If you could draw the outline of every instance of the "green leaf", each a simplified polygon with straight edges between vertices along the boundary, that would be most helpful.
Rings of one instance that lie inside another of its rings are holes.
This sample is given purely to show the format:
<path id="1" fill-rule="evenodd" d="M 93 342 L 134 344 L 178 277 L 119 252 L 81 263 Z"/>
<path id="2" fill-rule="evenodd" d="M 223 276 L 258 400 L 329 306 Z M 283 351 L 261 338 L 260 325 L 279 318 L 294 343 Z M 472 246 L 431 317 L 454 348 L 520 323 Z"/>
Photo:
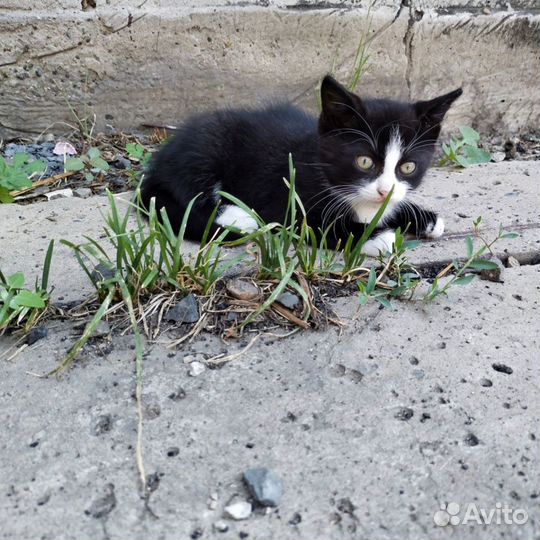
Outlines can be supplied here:
<path id="1" fill-rule="evenodd" d="M 477 259 L 473 261 L 467 265 L 471 268 L 481 270 L 494 270 L 498 269 L 498 265 L 495 262 L 484 259 Z"/>
<path id="2" fill-rule="evenodd" d="M 40 294 L 26 290 L 22 290 L 15 296 L 13 300 L 20 306 L 32 308 L 44 308 L 46 304 L 44 300 Z"/>
<path id="3" fill-rule="evenodd" d="M 101 171 L 106 171 L 109 169 L 109 165 L 105 160 L 100 157 L 96 157 L 91 159 L 90 163 L 92 167 L 100 170 Z"/>
<path id="4" fill-rule="evenodd" d="M 375 297 L 376 300 L 387 309 L 393 309 L 393 306 L 387 298 L 383 297 Z"/>
<path id="5" fill-rule="evenodd" d="M 516 238 L 520 236 L 519 233 L 512 232 L 508 232 L 506 233 L 502 233 L 500 237 L 502 239 L 512 239 Z"/>
<path id="6" fill-rule="evenodd" d="M 90 147 L 87 153 L 88 158 L 91 160 L 98 158 L 101 156 L 100 150 L 94 147 Z"/>
<path id="7" fill-rule="evenodd" d="M 65 166 L 65 170 L 68 171 L 80 171 L 84 169 L 85 165 L 82 159 L 78 157 L 71 157 L 66 160 Z"/>
<path id="8" fill-rule="evenodd" d="M 471 258 L 473 254 L 474 250 L 473 241 L 471 237 L 466 237 L 465 242 L 466 240 L 467 252 L 467 258 Z"/>
<path id="9" fill-rule="evenodd" d="M 455 158 L 455 160 L 461 167 L 466 168 L 471 165 L 471 164 L 467 158 L 461 155 L 456 155 Z"/>
<path id="10" fill-rule="evenodd" d="M 422 243 L 421 241 L 417 240 L 409 240 L 404 242 L 403 247 L 404 250 L 413 250 L 420 246 Z"/>
<path id="11" fill-rule="evenodd" d="M 30 158 L 31 157 L 27 154 L 23 153 L 18 153 L 13 156 L 11 164 L 13 168 L 20 168 L 26 163 L 27 163 Z"/>
<path id="12" fill-rule="evenodd" d="M 0 186 L 0 203 L 12 203 L 15 199 L 10 195 L 9 191 L 6 187 Z"/>
<path id="13" fill-rule="evenodd" d="M 84 177 L 86 181 L 90 182 L 94 180 L 94 175 L 90 172 L 86 172 L 88 173 L 85 173 Z"/>
<path id="14" fill-rule="evenodd" d="M 466 145 L 463 149 L 469 163 L 474 164 L 487 163 L 491 161 L 491 157 L 490 153 L 480 148 L 474 146 Z"/>
<path id="15" fill-rule="evenodd" d="M 462 135 L 463 140 L 466 144 L 470 144 L 475 146 L 478 140 L 480 140 L 480 136 L 478 132 L 477 132 L 472 128 L 467 126 L 463 126 L 459 128 Z"/>
<path id="16" fill-rule="evenodd" d="M 24 275 L 22 272 L 17 272 L 8 277 L 8 283 L 9 287 L 15 289 L 19 289 L 23 287 L 24 285 L 25 280 Z"/>
<path id="17" fill-rule="evenodd" d="M 466 285 L 468 284 L 475 279 L 475 275 L 471 274 L 468 274 L 468 275 L 461 277 L 458 278 L 453 281 L 453 284 L 458 285 Z"/>
<path id="18" fill-rule="evenodd" d="M 377 275 L 374 269 L 372 268 L 371 267 L 367 284 L 366 285 L 366 294 L 370 295 L 373 291 L 374 291 L 377 277 Z"/>

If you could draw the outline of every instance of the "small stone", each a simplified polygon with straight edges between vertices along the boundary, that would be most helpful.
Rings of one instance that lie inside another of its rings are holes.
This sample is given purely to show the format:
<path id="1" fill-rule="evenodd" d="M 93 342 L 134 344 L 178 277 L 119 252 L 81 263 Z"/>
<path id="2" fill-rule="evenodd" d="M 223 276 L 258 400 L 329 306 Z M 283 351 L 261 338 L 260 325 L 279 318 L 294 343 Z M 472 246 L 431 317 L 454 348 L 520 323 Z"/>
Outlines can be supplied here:
<path id="1" fill-rule="evenodd" d="M 499 259 L 494 257 L 489 260 L 497 265 L 497 269 L 481 270 L 480 273 L 480 279 L 489 281 L 503 283 L 505 278 L 503 276 L 505 268 L 503 264 Z"/>
<path id="2" fill-rule="evenodd" d="M 169 309 L 165 315 L 165 319 L 170 322 L 183 323 L 196 323 L 199 319 L 199 308 L 197 300 L 193 294 L 189 294 L 174 306 L 170 309 Z"/>
<path id="3" fill-rule="evenodd" d="M 491 380 L 486 378 L 482 378 L 479 382 L 482 387 L 489 387 L 493 386 L 493 384 Z"/>
<path id="4" fill-rule="evenodd" d="M 252 510 L 252 506 L 249 502 L 243 501 L 238 501 L 229 505 L 224 508 L 225 515 L 235 520 L 244 520 L 248 518 L 251 514 Z"/>
<path id="5" fill-rule="evenodd" d="M 508 267 L 510 268 L 519 267 L 520 265 L 519 261 L 514 257 L 513 256 L 509 256 L 507 262 Z"/>
<path id="6" fill-rule="evenodd" d="M 206 369 L 204 364 L 200 362 L 195 361 L 190 364 L 189 376 L 195 377 L 203 373 Z"/>
<path id="7" fill-rule="evenodd" d="M 287 291 L 281 294 L 277 298 L 277 302 L 278 302 L 289 310 L 293 310 L 299 305 L 300 301 L 299 297 Z"/>
<path id="8" fill-rule="evenodd" d="M 115 276 L 115 270 L 109 267 L 102 263 L 98 263 L 94 268 L 91 273 L 92 279 L 96 281 L 103 281 L 111 279 Z"/>
<path id="9" fill-rule="evenodd" d="M 419 359 L 414 356 L 411 356 L 409 360 L 410 364 L 413 365 L 418 365 L 419 363 Z"/>
<path id="10" fill-rule="evenodd" d="M 114 492 L 114 484 L 107 484 L 105 487 L 105 495 L 93 501 L 90 506 L 86 511 L 85 509 L 85 514 L 98 519 L 106 516 L 115 508 L 116 504 L 116 498 Z"/>
<path id="11" fill-rule="evenodd" d="M 504 364 L 500 363 L 492 363 L 492 368 L 496 371 L 501 373 L 508 374 L 508 375 L 513 373 L 513 369 L 510 367 Z"/>
<path id="12" fill-rule="evenodd" d="M 113 423 L 110 415 L 106 414 L 107 415 L 100 415 L 98 416 L 94 425 L 94 432 L 97 436 L 107 432 L 111 431 Z"/>
<path id="13" fill-rule="evenodd" d="M 180 387 L 179 388 L 175 390 L 175 391 L 168 395 L 168 398 L 174 401 L 179 401 L 186 398 L 186 393 L 184 389 Z"/>
<path id="14" fill-rule="evenodd" d="M 127 169 L 131 169 L 131 162 L 129 159 L 125 158 L 122 156 L 116 156 L 116 158 L 113 164 L 115 168 L 123 170 Z"/>
<path id="15" fill-rule="evenodd" d="M 505 152 L 494 152 L 491 156 L 492 161 L 498 163 L 496 162 L 501 162 L 505 160 L 506 156 Z"/>
<path id="16" fill-rule="evenodd" d="M 42 506 L 46 504 L 50 499 L 50 494 L 51 493 L 47 492 L 45 494 L 38 498 L 36 502 L 38 506 Z"/>
<path id="17" fill-rule="evenodd" d="M 274 471 L 264 468 L 255 468 L 245 471 L 243 475 L 244 481 L 254 499 L 262 506 L 270 506 L 274 507 L 278 505 L 282 497 L 283 489 L 281 480 Z"/>
<path id="18" fill-rule="evenodd" d="M 56 190 L 48 193 L 45 193 L 45 195 L 49 201 L 62 198 L 69 198 L 73 197 L 73 190 L 69 188 L 65 188 L 65 189 Z"/>
<path id="19" fill-rule="evenodd" d="M 218 503 L 217 501 L 209 499 L 207 502 L 207 505 L 208 509 L 213 511 L 217 509 Z"/>
<path id="20" fill-rule="evenodd" d="M 464 443 L 468 446 L 477 446 L 479 443 L 479 439 L 472 433 L 468 433 L 464 439 Z"/>
<path id="21" fill-rule="evenodd" d="M 95 330 L 92 334 L 91 338 L 99 338 L 109 336 L 111 331 L 110 326 L 107 322 L 102 320 L 98 324 Z M 86 324 L 85 333 L 87 329 L 90 323 Z"/>
<path id="22" fill-rule="evenodd" d="M 395 418 L 399 420 L 406 421 L 410 420 L 413 416 L 414 415 L 414 411 L 410 408 L 406 407 L 402 407 L 398 409 L 394 415 Z"/>
<path id="23" fill-rule="evenodd" d="M 185 355 L 183 358 L 183 362 L 184 364 L 188 364 L 193 362 L 196 361 L 196 356 L 192 355 Z"/>
<path id="24" fill-rule="evenodd" d="M 226 522 L 222 520 L 221 520 L 219 521 L 218 521 L 213 524 L 213 528 L 216 532 L 220 532 L 222 533 L 227 532 L 229 528 Z"/>
<path id="25" fill-rule="evenodd" d="M 167 457 L 176 457 L 179 453 L 179 448 L 177 447 L 171 447 L 167 449 L 166 453 Z"/>
<path id="26" fill-rule="evenodd" d="M 77 198 L 81 198 L 85 199 L 91 196 L 92 196 L 92 191 L 90 188 L 80 187 L 82 188 L 77 188 L 73 190 L 73 196 Z"/>
<path id="27" fill-rule="evenodd" d="M 234 279 L 227 282 L 226 287 L 228 293 L 235 298 L 247 301 L 256 299 L 260 294 L 258 287 L 250 281 L 248 281 L 241 279 Z"/>
<path id="28" fill-rule="evenodd" d="M 288 522 L 289 525 L 293 526 L 297 525 L 302 522 L 302 517 L 300 513 L 296 512 L 292 515 L 292 516 L 290 520 Z"/>
<path id="29" fill-rule="evenodd" d="M 203 529 L 199 527 L 192 531 L 191 535 L 190 533 L 190 538 L 193 540 L 197 540 L 203 536 Z"/>
<path id="30" fill-rule="evenodd" d="M 31 329 L 27 336 L 26 341 L 28 345 L 32 345 L 39 340 L 47 337 L 48 333 L 48 329 L 42 326 L 38 326 Z"/>

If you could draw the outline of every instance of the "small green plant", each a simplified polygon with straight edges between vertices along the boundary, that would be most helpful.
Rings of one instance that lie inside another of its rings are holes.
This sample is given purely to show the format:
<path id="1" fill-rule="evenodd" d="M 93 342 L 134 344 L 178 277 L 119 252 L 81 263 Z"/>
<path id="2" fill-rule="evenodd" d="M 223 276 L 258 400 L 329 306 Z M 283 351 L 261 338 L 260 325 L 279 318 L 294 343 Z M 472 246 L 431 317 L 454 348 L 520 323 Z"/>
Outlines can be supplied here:
<path id="1" fill-rule="evenodd" d="M 32 161 L 29 155 L 22 153 L 14 154 L 10 164 L 0 155 L 0 203 L 11 203 L 14 199 L 10 192 L 14 191 L 18 191 L 32 186 L 32 181 L 31 179 L 34 175 L 43 173 L 47 169 L 47 165 L 44 161 L 36 160 Z"/>
<path id="2" fill-rule="evenodd" d="M 478 147 L 480 137 L 479 133 L 470 127 L 464 126 L 459 128 L 461 133 L 461 138 L 452 137 L 448 143 L 443 143 L 442 148 L 445 156 L 440 160 L 440 165 L 452 164 L 452 165 L 465 168 L 475 164 L 486 163 L 490 161 L 491 157 L 490 153 L 483 149 Z"/>
<path id="3" fill-rule="evenodd" d="M 109 169 L 109 164 L 101 157 L 101 153 L 99 149 L 91 146 L 86 154 L 84 154 L 78 157 L 70 157 L 65 162 L 65 171 L 84 172 L 84 176 L 87 181 L 94 181 L 95 175 L 106 173 Z"/>
<path id="4" fill-rule="evenodd" d="M 41 282 L 36 281 L 33 289 L 25 288 L 25 275 L 21 272 L 17 272 L 7 277 L 0 271 L 0 335 L 9 327 L 22 327 L 26 332 L 34 325 L 45 312 L 49 304 L 50 294 L 48 287 L 48 280 L 54 245 L 54 241 L 51 241 L 47 250 L 42 273 Z"/>
<path id="5" fill-rule="evenodd" d="M 140 162 L 144 168 L 148 163 L 151 158 L 152 154 L 151 152 L 147 150 L 144 146 L 138 143 L 127 143 L 125 149 L 131 161 Z"/>

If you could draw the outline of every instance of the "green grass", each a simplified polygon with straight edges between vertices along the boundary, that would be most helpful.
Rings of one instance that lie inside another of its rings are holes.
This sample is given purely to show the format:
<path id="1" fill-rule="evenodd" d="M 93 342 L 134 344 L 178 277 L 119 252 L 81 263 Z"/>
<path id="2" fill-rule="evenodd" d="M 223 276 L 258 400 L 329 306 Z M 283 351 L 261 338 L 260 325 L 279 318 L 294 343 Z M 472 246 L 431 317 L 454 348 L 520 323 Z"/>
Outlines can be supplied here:
<path id="1" fill-rule="evenodd" d="M 452 165 L 458 167 L 465 168 L 477 164 L 486 163 L 491 161 L 491 157 L 490 153 L 483 149 L 478 147 L 480 136 L 472 127 L 463 126 L 459 128 L 462 137 L 451 137 L 448 143 L 443 143 L 442 148 L 444 155 L 438 165 Z"/>

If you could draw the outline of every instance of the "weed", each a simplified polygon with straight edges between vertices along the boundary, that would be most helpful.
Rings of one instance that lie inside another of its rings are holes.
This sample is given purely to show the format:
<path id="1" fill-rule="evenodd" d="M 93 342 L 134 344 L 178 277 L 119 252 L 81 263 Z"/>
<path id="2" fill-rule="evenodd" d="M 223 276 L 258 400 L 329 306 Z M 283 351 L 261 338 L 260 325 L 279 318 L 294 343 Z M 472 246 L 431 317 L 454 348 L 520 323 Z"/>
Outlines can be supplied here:
<path id="1" fill-rule="evenodd" d="M 38 160 L 31 161 L 30 155 L 22 153 L 17 153 L 12 159 L 10 164 L 0 155 L 0 203 L 10 203 L 14 200 L 13 196 L 10 192 L 24 189 L 32 186 L 31 178 L 38 173 L 42 173 L 46 170 L 47 166 L 45 162 Z"/>
<path id="2" fill-rule="evenodd" d="M 65 160 L 65 171 L 84 172 L 84 178 L 88 181 L 94 181 L 95 175 L 106 173 L 109 169 L 109 164 L 101 157 L 101 153 L 99 149 L 91 146 L 86 154 L 84 154 L 78 157 L 71 157 Z"/>
<path id="3" fill-rule="evenodd" d="M 52 239 L 47 250 L 42 273 L 41 282 L 36 281 L 33 290 L 25 287 L 25 275 L 21 272 L 17 272 L 7 277 L 0 271 L 0 335 L 9 327 L 22 327 L 25 332 L 29 331 L 45 313 L 49 304 L 50 294 L 48 287 L 48 281 L 54 245 Z"/>
<path id="4" fill-rule="evenodd" d="M 456 166 L 465 168 L 475 164 L 486 163 L 491 160 L 491 156 L 489 152 L 478 147 L 478 143 L 480 139 L 480 134 L 470 127 L 460 126 L 461 138 L 452 137 L 448 143 L 443 143 L 442 148 L 445 156 L 439 162 L 440 165 L 451 164 Z"/>

